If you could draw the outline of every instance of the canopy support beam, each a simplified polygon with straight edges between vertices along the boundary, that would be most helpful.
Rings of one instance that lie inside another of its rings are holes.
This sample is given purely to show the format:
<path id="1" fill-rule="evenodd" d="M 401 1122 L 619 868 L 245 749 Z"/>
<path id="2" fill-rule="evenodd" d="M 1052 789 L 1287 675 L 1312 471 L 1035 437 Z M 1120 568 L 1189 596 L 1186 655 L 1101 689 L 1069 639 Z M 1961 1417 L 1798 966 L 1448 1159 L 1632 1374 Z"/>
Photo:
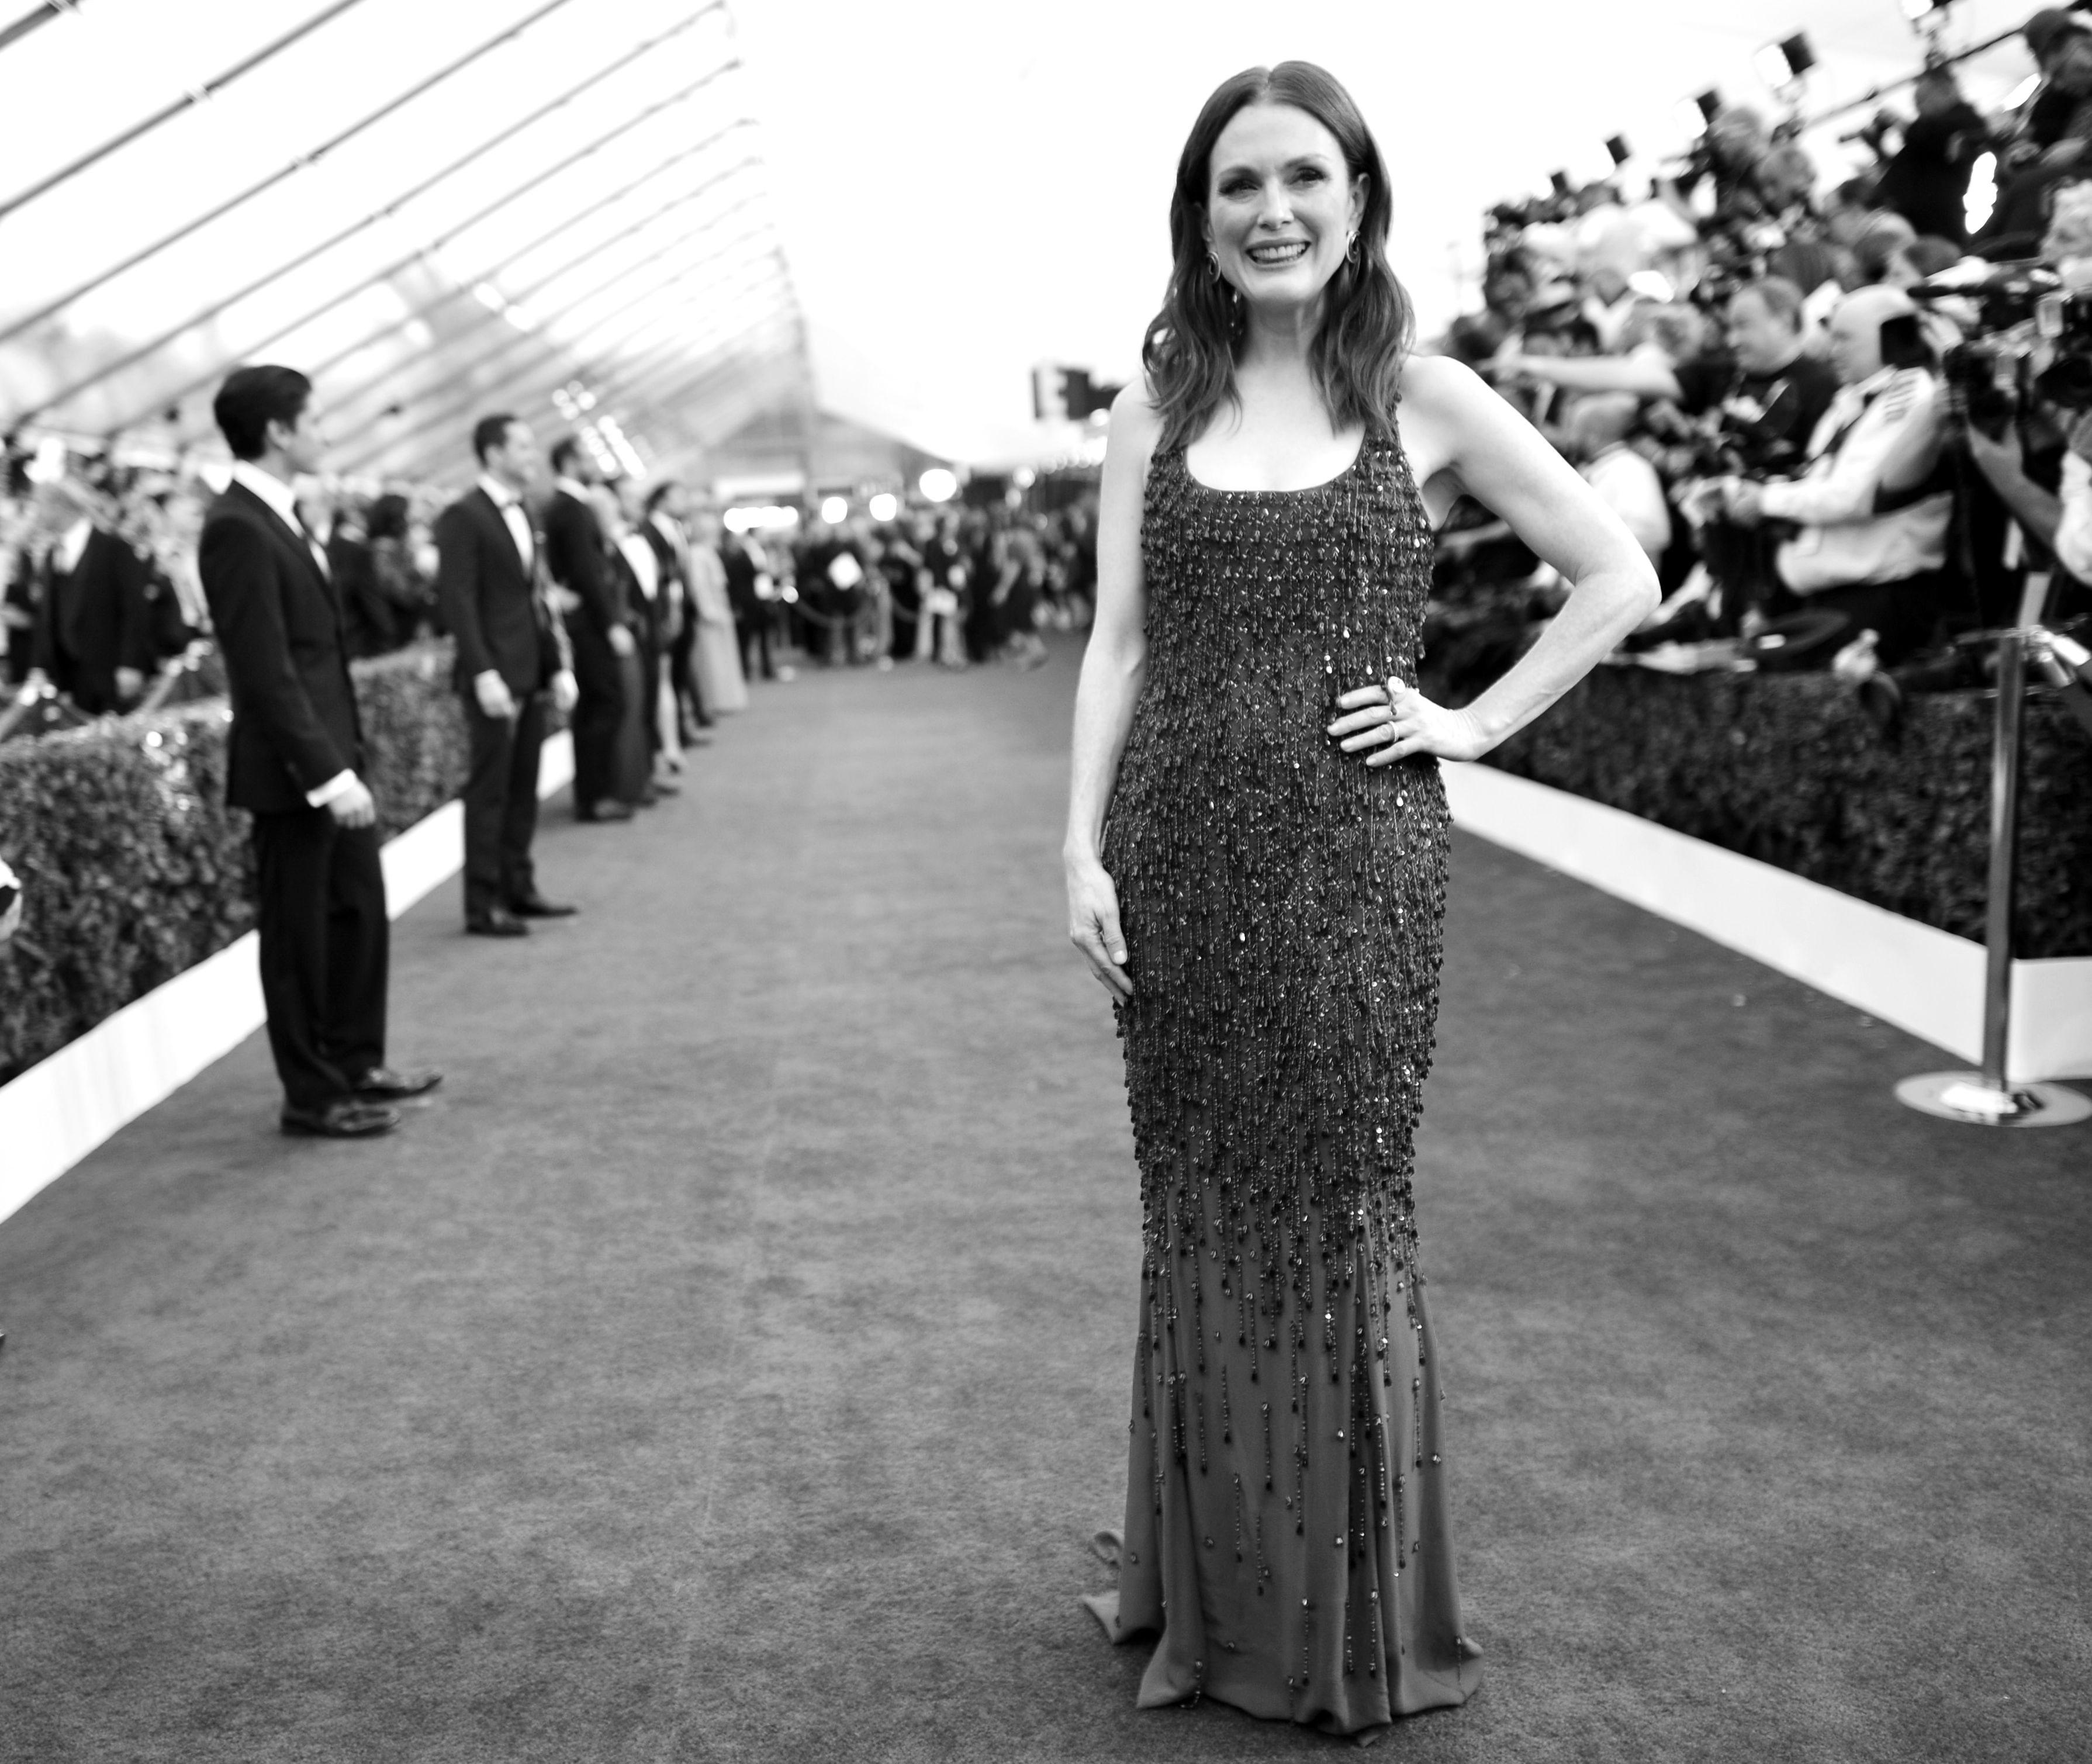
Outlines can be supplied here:
<path id="1" fill-rule="evenodd" d="M 571 102 L 577 95 L 608 78 L 673 36 L 693 27 L 709 13 L 721 9 L 723 0 L 713 0 L 664 32 L 639 45 L 485 141 L 378 209 L 146 342 L 131 349 L 14 417 L 16 423 L 67 403 L 82 391 L 158 352 L 167 344 L 393 214 L 398 210 Z M 737 63 L 729 62 L 714 71 L 721 74 Z M 0 332 L 0 342 L 15 332 Z M 551 0 L 551 5 L 564 5 L 568 0 Z"/>
<path id="2" fill-rule="evenodd" d="M 361 3 L 362 0 L 335 0 L 334 3 L 232 67 L 4 201 L 0 201 L 1 220 L 188 110 L 206 102 L 337 16 Z"/>
<path id="3" fill-rule="evenodd" d="M 397 275 L 646 121 L 692 97 L 739 64 L 732 61 L 712 70 L 676 93 L 620 123 L 573 153 L 533 176 L 416 249 L 264 336 L 247 344 L 235 359 L 247 359 Z M 492 274 L 571 227 L 595 208 L 618 200 L 673 166 L 707 150 L 738 129 L 754 126 L 750 119 L 741 119 L 686 149 L 663 160 L 620 190 L 577 211 L 485 274 Z M 175 405 L 219 378 L 231 364 L 228 359 L 128 414 L 109 429 L 111 437 L 154 409 Z M 308 372 L 313 378 L 390 332 L 371 333 Z M 439 303 L 430 303 L 408 317 L 421 317 Z M 464 291 L 460 288 L 443 297 L 447 300 Z"/>
<path id="4" fill-rule="evenodd" d="M 0 343 L 11 339 L 82 297 L 236 210 L 321 159 L 512 39 L 552 12 L 569 3 L 569 0 L 546 0 L 525 19 L 483 42 L 313 149 L 188 222 L 0 329 Z M 49 407 L 54 400 L 49 400 L 21 416 L 33 415 Z"/>

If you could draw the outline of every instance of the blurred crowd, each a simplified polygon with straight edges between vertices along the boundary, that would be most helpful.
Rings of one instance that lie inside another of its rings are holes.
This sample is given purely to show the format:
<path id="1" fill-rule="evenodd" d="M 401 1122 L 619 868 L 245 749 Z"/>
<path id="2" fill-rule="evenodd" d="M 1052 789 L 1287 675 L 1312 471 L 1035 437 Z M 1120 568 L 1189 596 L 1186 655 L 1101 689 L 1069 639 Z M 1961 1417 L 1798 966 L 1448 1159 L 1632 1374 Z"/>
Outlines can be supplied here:
<path id="1" fill-rule="evenodd" d="M 1065 504 L 1041 512 L 1013 490 L 986 506 L 921 505 L 878 521 L 861 508 L 837 523 L 815 517 L 778 530 L 736 530 L 682 484 L 602 479 L 582 448 L 559 448 L 558 471 L 583 487 L 599 526 L 606 563 L 630 605 L 647 610 L 664 681 L 656 725 L 684 744 L 745 701 L 747 680 L 792 679 L 798 666 L 929 663 L 954 668 L 1000 661 L 1028 669 L 1047 658 L 1042 632 L 1085 627 L 1095 595 L 1095 488 L 1076 486 Z M 151 703 L 210 644 L 210 620 L 197 570 L 197 540 L 214 488 L 199 476 L 75 460 L 64 475 L 36 483 L 18 473 L 0 498 L 0 706 L 24 694 L 65 707 L 68 719 L 123 712 Z M 418 486 L 369 493 L 318 482 L 302 486 L 300 509 L 326 551 L 351 656 L 375 657 L 444 632 L 434 525 L 445 498 Z M 651 540 L 668 566 L 643 578 L 633 540 Z M 673 751 L 656 733 L 649 741 L 657 756 Z"/>
<path id="2" fill-rule="evenodd" d="M 1045 512 L 1027 509 L 1018 492 L 984 506 L 924 508 L 880 522 L 866 515 L 836 523 L 816 518 L 776 560 L 783 573 L 772 575 L 788 612 L 786 624 L 806 655 L 826 664 L 867 663 L 884 668 L 914 659 L 955 668 L 1000 660 L 1028 670 L 1048 659 L 1042 630 L 1086 628 L 1096 597 L 1095 492 L 1086 488 L 1065 505 Z"/>
<path id="3" fill-rule="evenodd" d="M 1821 179 L 1792 119 L 1774 126 L 1744 106 L 1714 108 L 1698 141 L 1636 201 L 1608 182 L 1496 209 L 1489 216 L 1483 309 L 1457 321 L 1439 345 L 1489 376 L 1616 509 L 1658 565 L 1666 599 L 1631 646 L 1656 666 L 1828 667 L 1856 680 L 1896 668 L 1904 684 L 1952 683 L 1973 667 L 1952 638 L 2014 620 L 2029 567 L 2062 564 L 2047 610 L 2054 620 L 2092 611 L 2092 19 L 2048 8 L 2023 29 L 2042 77 L 2016 110 L 1985 116 L 1965 100 L 1949 64 L 1930 63 L 1913 82 L 1908 112 L 1883 110 L 1858 132 L 1874 163 L 1835 184 Z M 1441 549 L 1439 638 L 1484 672 L 1506 664 L 1558 603 L 1559 582 L 1472 505 L 1459 512 Z"/>

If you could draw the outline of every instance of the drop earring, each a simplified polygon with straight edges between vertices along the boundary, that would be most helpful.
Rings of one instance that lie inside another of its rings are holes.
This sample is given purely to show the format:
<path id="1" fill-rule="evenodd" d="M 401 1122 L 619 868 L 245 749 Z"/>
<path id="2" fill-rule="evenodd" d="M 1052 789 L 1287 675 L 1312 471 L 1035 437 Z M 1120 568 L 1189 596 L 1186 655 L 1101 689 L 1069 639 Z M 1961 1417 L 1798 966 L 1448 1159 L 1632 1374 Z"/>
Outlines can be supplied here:
<path id="1" fill-rule="evenodd" d="M 1355 267 L 1359 259 L 1357 232 L 1355 228 L 1348 236 L 1346 255 L 1346 262 Z"/>

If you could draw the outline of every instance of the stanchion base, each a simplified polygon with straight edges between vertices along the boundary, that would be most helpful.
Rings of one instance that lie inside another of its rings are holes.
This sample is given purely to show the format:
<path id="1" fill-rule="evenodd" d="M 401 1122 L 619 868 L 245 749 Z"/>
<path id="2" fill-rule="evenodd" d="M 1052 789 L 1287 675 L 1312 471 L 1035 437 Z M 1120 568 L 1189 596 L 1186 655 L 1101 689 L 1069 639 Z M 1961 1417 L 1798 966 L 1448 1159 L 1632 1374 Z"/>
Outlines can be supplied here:
<path id="1" fill-rule="evenodd" d="M 2016 1084 L 2001 1089 L 1991 1087 L 1981 1073 L 1961 1071 L 1928 1074 L 1905 1079 L 1895 1085 L 1895 1096 L 1904 1105 L 1931 1115 L 1974 1125 L 2017 1127 L 2067 1126 L 2092 1118 L 2092 1099 L 2073 1089 L 2048 1083 Z"/>

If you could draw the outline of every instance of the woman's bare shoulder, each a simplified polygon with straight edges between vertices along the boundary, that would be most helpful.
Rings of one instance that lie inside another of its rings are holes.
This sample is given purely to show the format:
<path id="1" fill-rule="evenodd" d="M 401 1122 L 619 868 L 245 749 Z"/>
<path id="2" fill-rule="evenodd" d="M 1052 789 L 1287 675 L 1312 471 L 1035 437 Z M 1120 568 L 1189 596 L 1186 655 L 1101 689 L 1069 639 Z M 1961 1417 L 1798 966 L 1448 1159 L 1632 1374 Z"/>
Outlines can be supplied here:
<path id="1" fill-rule="evenodd" d="M 1413 353 L 1403 361 L 1401 377 L 1401 394 L 1405 411 L 1411 409 L 1428 418 L 1456 417 L 1463 410 L 1472 409 L 1476 400 L 1491 396 L 1485 383 L 1469 367 L 1450 357 Z"/>
<path id="2" fill-rule="evenodd" d="M 1143 478 L 1161 439 L 1164 423 L 1151 387 L 1143 379 L 1130 382 L 1115 396 L 1110 410 L 1106 440 L 1107 469 L 1122 472 L 1130 467 L 1137 468 Z"/>
<path id="3" fill-rule="evenodd" d="M 1122 436 L 1130 442 L 1143 441 L 1150 447 L 1161 434 L 1163 420 L 1152 389 L 1143 377 L 1127 383 L 1113 398 L 1109 415 L 1109 431 L 1114 441 Z"/>

